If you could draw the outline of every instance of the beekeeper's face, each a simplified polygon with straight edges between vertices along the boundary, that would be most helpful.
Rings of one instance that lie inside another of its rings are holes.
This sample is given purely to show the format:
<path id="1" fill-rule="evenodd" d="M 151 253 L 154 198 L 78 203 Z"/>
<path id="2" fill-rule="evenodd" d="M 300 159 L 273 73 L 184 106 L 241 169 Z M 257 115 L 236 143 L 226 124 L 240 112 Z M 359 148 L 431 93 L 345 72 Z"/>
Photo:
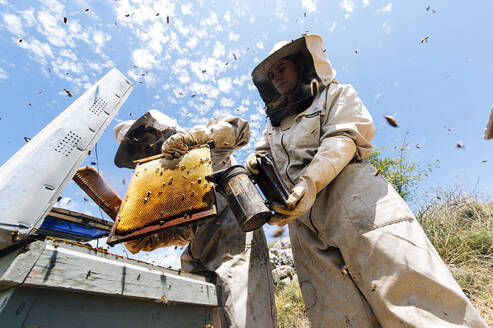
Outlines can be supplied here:
<path id="1" fill-rule="evenodd" d="M 154 130 L 152 131 L 145 131 L 139 132 L 133 135 L 131 139 L 134 146 L 135 152 L 139 158 L 144 158 L 155 155 L 159 154 L 161 150 L 161 146 L 164 140 L 160 131 Z"/>
<path id="2" fill-rule="evenodd" d="M 278 61 L 270 68 L 268 72 L 268 76 L 270 80 L 276 89 L 281 95 L 286 96 L 292 93 L 296 87 L 298 77 L 295 64 L 291 61 L 284 58 Z"/>

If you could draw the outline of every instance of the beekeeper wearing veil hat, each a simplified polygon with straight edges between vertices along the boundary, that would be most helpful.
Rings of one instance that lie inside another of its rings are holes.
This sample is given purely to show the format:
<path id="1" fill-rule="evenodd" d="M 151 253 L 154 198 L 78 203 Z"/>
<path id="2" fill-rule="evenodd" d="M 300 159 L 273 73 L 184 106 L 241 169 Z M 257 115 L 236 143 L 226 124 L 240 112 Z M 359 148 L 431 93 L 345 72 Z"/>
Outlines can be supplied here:
<path id="1" fill-rule="evenodd" d="M 154 155 L 160 152 L 163 142 L 172 135 L 178 132 L 184 132 L 178 125 L 176 120 L 171 118 L 157 110 L 150 110 L 136 120 L 130 120 L 121 122 L 114 127 L 114 136 L 119 145 L 114 161 L 118 167 L 135 168 L 135 160 Z"/>
<path id="2" fill-rule="evenodd" d="M 231 327 L 236 328 L 257 327 L 273 328 L 277 326 L 277 317 L 273 289 L 273 281 L 265 235 L 262 229 L 246 233 L 241 230 L 226 200 L 221 194 L 216 193 L 217 217 L 192 224 L 164 230 L 125 243 L 125 247 L 134 254 L 140 251 L 151 251 L 157 248 L 176 245 L 183 246 L 188 245 L 181 257 L 181 266 L 184 271 L 204 275 L 218 286 L 218 300 L 219 306 L 214 312 L 213 327 Z M 116 166 L 132 168 L 136 165 L 132 161 L 162 153 L 168 159 L 181 157 L 191 147 L 213 141 L 215 146 L 211 151 L 212 166 L 214 171 L 230 167 L 234 161 L 233 151 L 242 147 L 248 143 L 250 135 L 248 122 L 240 118 L 228 115 L 210 119 L 206 125 L 186 132 L 180 128 L 175 120 L 156 110 L 150 110 L 136 121 L 128 121 L 118 124 L 114 130 L 116 140 L 120 143 L 115 159 Z"/>
<path id="3" fill-rule="evenodd" d="M 253 174 L 257 173 L 256 154 L 270 154 L 283 178 L 292 190 L 285 207 L 273 206 L 277 213 L 268 223 L 275 225 L 288 224 L 294 260 L 306 308 L 313 327 L 487 327 L 448 270 L 403 199 L 366 159 L 372 151 L 370 141 L 376 132 L 373 120 L 352 86 L 340 84 L 335 80 L 336 74 L 325 54 L 320 36 L 306 35 L 296 40 L 277 44 L 273 52 L 253 70 L 252 79 L 266 105 L 266 113 L 269 118 L 264 132 L 253 153 L 247 159 L 246 168 Z"/>

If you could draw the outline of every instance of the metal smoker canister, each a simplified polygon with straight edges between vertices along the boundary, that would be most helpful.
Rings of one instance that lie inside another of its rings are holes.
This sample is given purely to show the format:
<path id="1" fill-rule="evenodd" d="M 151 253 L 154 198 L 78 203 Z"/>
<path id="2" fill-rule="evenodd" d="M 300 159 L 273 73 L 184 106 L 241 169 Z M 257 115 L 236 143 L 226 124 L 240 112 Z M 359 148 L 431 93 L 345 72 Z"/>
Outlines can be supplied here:
<path id="1" fill-rule="evenodd" d="M 239 224 L 242 231 L 246 232 L 255 230 L 261 227 L 272 215 L 271 211 L 266 206 L 259 192 L 248 176 L 247 171 L 240 165 L 236 165 L 227 169 L 216 172 L 206 177 L 206 179 L 216 184 L 216 190 L 220 192 L 227 200 Z"/>

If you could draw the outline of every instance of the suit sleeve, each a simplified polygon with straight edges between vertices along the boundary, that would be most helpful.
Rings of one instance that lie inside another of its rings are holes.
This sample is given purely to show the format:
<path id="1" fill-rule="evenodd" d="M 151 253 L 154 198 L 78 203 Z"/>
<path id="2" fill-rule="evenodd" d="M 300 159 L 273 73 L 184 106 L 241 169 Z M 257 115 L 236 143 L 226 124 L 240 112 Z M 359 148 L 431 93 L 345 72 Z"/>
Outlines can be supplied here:
<path id="1" fill-rule="evenodd" d="M 321 120 L 321 128 L 320 145 L 315 156 L 300 177 L 300 181 L 305 184 L 306 189 L 315 195 L 329 184 L 353 158 L 361 160 L 367 158 L 371 152 L 372 148 L 370 141 L 375 133 L 375 127 L 372 118 L 352 86 L 332 84 L 327 91 L 320 96 L 326 96 L 325 106 Z"/>

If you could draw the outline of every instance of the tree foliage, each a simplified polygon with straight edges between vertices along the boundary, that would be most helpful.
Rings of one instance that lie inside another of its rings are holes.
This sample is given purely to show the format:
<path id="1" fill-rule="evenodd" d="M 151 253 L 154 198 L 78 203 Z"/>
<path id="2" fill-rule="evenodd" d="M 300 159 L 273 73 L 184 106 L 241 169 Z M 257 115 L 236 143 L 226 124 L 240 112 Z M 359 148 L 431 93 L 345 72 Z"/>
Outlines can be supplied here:
<path id="1" fill-rule="evenodd" d="M 396 190 L 400 194 L 402 198 L 408 201 L 412 200 L 414 197 L 420 181 L 430 173 L 434 167 L 438 167 L 439 161 L 437 158 L 433 163 L 429 163 L 423 166 L 414 162 L 410 159 L 410 152 L 411 148 L 405 136 L 402 145 L 398 146 L 393 145 L 391 155 L 383 154 L 386 148 L 385 146 L 374 150 L 369 157 L 369 161 L 378 169 L 380 173 Z"/>

